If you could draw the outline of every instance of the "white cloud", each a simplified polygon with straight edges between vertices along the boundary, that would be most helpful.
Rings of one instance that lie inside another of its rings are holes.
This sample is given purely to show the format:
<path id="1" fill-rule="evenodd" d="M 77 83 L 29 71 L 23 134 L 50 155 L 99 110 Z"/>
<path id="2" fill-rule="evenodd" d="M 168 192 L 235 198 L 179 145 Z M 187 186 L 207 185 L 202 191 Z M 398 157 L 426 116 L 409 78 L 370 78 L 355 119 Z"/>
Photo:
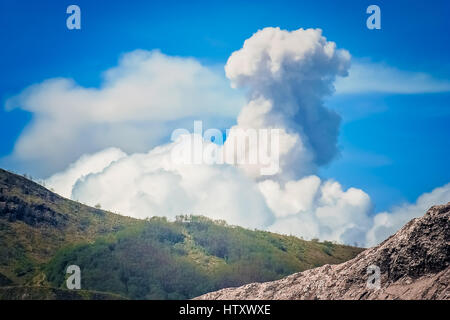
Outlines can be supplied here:
<path id="1" fill-rule="evenodd" d="M 259 183 L 249 178 L 239 169 L 231 165 L 182 164 L 172 159 L 172 150 L 180 144 L 187 143 L 189 138 L 180 141 L 157 147 L 147 153 L 126 155 L 118 150 L 107 150 L 91 155 L 85 155 L 66 170 L 48 179 L 45 183 L 58 191 L 71 189 L 70 197 L 93 206 L 99 203 L 106 209 L 139 218 L 163 215 L 172 218 L 180 214 L 194 214 L 207 216 L 214 219 L 224 219 L 230 223 L 251 228 L 268 229 L 273 231 L 311 238 L 315 237 L 342 242 L 361 241 L 361 229 L 367 225 L 367 214 L 370 210 L 370 199 L 363 191 L 352 188 L 344 191 L 338 182 L 322 181 L 316 176 L 309 176 L 297 181 L 290 181 L 283 185 L 273 180 L 265 180 Z M 189 139 L 203 139 L 192 134 Z M 88 173 L 88 166 L 92 167 L 92 172 Z"/>
<path id="2" fill-rule="evenodd" d="M 255 228 L 264 228 L 271 224 L 274 218 L 272 213 L 265 204 L 264 197 L 259 192 L 257 185 L 251 180 L 241 173 L 239 169 L 228 165 L 218 166 L 208 165 L 182 164 L 172 160 L 172 150 L 180 144 L 174 142 L 166 145 L 159 146 L 146 153 L 138 153 L 119 157 L 116 161 L 110 162 L 108 152 L 102 152 L 90 156 L 86 155 L 67 170 L 47 180 L 46 184 L 52 187 L 59 187 L 52 182 L 57 181 L 63 186 L 71 183 L 75 173 L 79 173 L 79 178 L 74 185 L 71 191 L 71 197 L 78 200 L 91 205 L 101 204 L 102 208 L 139 218 L 155 216 L 165 216 L 172 218 L 180 214 L 194 214 L 207 216 L 214 219 L 225 219 L 230 223 Z M 96 171 L 86 175 L 85 168 L 88 163 L 97 165 L 101 163 L 106 165 L 101 170 L 98 166 Z M 192 134 L 191 139 L 203 139 L 198 136 Z M 190 139 L 182 139 L 180 143 L 187 143 Z M 65 177 L 68 181 L 67 184 L 62 183 Z"/>
<path id="3" fill-rule="evenodd" d="M 424 215 L 424 214 L 431 206 L 435 205 L 444 204 L 450 201 L 450 183 L 437 188 L 428 193 L 425 193 L 418 197 L 418 198 L 414 204 L 407 203 L 403 205 L 395 207 L 389 212 L 378 213 L 373 219 L 373 225 L 367 233 L 367 237 L 366 242 L 369 247 L 384 240 L 398 230 L 406 223 L 410 220 Z"/>
<path id="4" fill-rule="evenodd" d="M 267 180 L 259 184 L 270 208 L 274 211 L 278 218 L 274 224 L 269 227 L 271 231 L 299 236 L 309 239 L 316 238 L 344 243 L 357 243 L 363 246 L 365 239 L 365 233 L 370 224 L 369 215 L 372 207 L 370 197 L 360 189 L 350 188 L 344 191 L 339 183 L 334 181 L 322 181 L 316 176 L 310 176 L 297 181 L 290 181 L 282 188 L 275 182 Z"/>
<path id="5" fill-rule="evenodd" d="M 84 155 L 79 159 L 68 167 L 64 172 L 54 174 L 51 178 L 47 179 L 47 183 L 62 196 L 69 198 L 71 197 L 73 188 L 76 182 L 84 179 L 85 176 L 101 172 L 105 168 L 109 166 L 113 162 L 125 157 L 127 155 L 119 149 L 115 148 L 110 148 L 91 155 Z"/>
<path id="6" fill-rule="evenodd" d="M 244 102 L 241 92 L 231 89 L 225 77 L 214 68 L 205 67 L 193 58 L 169 57 L 157 51 L 136 50 L 123 56 L 117 67 L 107 70 L 104 74 L 100 88 L 88 88 L 77 85 L 73 80 L 61 78 L 48 80 L 25 89 L 21 94 L 8 100 L 6 105 L 7 109 L 20 108 L 33 113 L 33 119 L 16 143 L 11 161 L 17 165 L 23 162 L 26 169 L 38 175 L 45 175 L 60 170 L 84 154 L 99 151 L 108 147 L 117 147 L 127 152 L 145 152 L 165 139 L 174 128 L 192 125 L 192 119 L 200 118 L 206 121 L 211 118 L 220 124 L 232 124 Z"/>
<path id="7" fill-rule="evenodd" d="M 417 72 L 405 71 L 394 68 L 381 63 L 361 62 L 354 62 L 350 68 L 348 77 L 337 79 L 336 84 L 336 94 L 372 93 L 385 93 L 408 94 L 446 92 L 450 92 L 450 81 L 433 78 L 431 75 L 421 72 Z"/>
<path id="8" fill-rule="evenodd" d="M 280 184 L 272 180 L 265 180 L 259 183 L 260 190 L 264 196 L 268 205 L 277 217 L 283 217 L 299 213 L 305 212 L 311 209 L 321 182 L 317 176 L 309 176 L 297 181 L 288 181 L 285 185 L 283 190 L 280 185 Z"/>

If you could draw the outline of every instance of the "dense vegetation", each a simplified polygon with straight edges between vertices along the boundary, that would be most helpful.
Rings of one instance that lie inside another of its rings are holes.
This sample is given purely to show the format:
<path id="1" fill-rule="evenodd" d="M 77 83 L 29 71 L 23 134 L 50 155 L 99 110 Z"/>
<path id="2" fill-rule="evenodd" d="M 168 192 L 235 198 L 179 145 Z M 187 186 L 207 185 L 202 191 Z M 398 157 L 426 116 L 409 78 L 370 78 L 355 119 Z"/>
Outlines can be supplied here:
<path id="1" fill-rule="evenodd" d="M 74 264 L 80 266 L 82 287 L 90 292 L 107 292 L 134 299 L 182 299 L 191 298 L 213 290 L 258 281 L 275 280 L 289 274 L 328 263 L 339 263 L 355 256 L 361 249 L 327 242 L 305 241 L 294 237 L 230 226 L 222 221 L 213 221 L 203 217 L 191 216 L 180 216 L 174 223 L 157 217 L 145 220 L 137 220 L 96 209 L 59 197 L 46 189 L 22 177 L 0 170 L 0 286 L 23 285 L 45 288 L 60 288 L 47 294 L 51 297 L 56 293 L 68 296 L 65 291 L 66 266 Z M 9 288 L 8 296 L 15 296 Z M 33 292 L 43 293 L 41 289 Z"/>

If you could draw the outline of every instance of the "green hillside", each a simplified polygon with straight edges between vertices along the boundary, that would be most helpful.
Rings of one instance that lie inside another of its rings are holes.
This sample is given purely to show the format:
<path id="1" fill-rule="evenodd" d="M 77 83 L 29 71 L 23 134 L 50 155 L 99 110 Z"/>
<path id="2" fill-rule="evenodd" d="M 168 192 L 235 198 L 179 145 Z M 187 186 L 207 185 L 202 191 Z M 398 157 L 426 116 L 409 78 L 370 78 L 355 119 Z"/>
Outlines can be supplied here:
<path id="1" fill-rule="evenodd" d="M 174 222 L 155 217 L 147 220 L 140 220 L 89 207 L 61 197 L 25 178 L 0 169 L 0 288 L 0 299 L 20 297 L 15 291 L 26 290 L 50 299 L 71 299 L 71 294 L 65 294 L 65 271 L 68 265 L 75 264 L 81 267 L 82 289 L 97 292 L 105 292 L 132 299 L 185 299 L 225 287 L 236 286 L 251 282 L 275 280 L 292 273 L 329 263 L 339 263 L 352 258 L 363 249 L 327 242 L 306 241 L 293 237 L 229 226 L 224 221 L 213 221 L 204 217 L 190 216 L 181 216 Z M 89 293 L 84 298 L 100 299 L 100 294 Z"/>

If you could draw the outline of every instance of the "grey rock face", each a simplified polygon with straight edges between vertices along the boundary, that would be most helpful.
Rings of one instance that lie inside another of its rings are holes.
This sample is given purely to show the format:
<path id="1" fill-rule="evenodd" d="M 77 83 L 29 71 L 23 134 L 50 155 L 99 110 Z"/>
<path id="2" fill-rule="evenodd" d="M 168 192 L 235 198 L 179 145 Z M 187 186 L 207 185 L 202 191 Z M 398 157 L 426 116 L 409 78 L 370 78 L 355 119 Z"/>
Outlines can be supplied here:
<path id="1" fill-rule="evenodd" d="M 280 280 L 264 283 L 254 283 L 236 288 L 229 288 L 203 295 L 195 299 L 220 300 L 234 299 L 241 300 L 262 299 L 266 300 L 279 299 L 291 300 L 300 299 L 450 299 L 450 270 L 449 266 L 450 258 L 450 202 L 445 205 L 435 206 L 429 209 L 423 217 L 412 220 L 394 235 L 375 247 L 365 250 L 353 259 L 338 265 L 325 265 L 321 267 L 294 274 Z M 380 268 L 379 287 L 367 281 L 373 278 L 372 274 L 368 274 L 368 267 L 374 265 Z"/>

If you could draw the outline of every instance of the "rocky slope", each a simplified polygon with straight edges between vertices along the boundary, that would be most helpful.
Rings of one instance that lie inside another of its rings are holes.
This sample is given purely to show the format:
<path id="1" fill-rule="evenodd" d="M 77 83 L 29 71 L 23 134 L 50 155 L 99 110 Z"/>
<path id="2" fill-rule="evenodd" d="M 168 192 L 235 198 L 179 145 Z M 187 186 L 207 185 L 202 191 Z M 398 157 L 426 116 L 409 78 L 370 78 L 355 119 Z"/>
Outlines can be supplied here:
<path id="1" fill-rule="evenodd" d="M 405 225 L 402 229 L 379 245 L 373 248 L 366 250 L 353 259 L 339 265 L 327 265 L 292 275 L 277 281 L 262 283 L 253 283 L 241 287 L 224 289 L 201 296 L 196 299 L 244 299 L 358 299 L 450 299 L 450 270 L 449 266 L 450 254 L 450 202 L 445 205 L 435 206 L 429 209 L 423 217 L 414 219 Z M 378 290 L 375 282 L 367 284 L 368 280 L 373 278 L 372 274 L 367 272 L 370 265 L 378 266 L 380 271 L 380 285 Z"/>

